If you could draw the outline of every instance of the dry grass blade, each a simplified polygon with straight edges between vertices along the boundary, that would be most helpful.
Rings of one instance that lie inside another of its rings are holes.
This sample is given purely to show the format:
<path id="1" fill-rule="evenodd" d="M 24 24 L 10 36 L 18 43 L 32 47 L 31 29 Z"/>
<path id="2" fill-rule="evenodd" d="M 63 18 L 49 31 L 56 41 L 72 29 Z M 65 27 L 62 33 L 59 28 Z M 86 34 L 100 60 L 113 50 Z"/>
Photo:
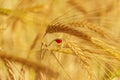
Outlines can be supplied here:
<path id="1" fill-rule="evenodd" d="M 52 54 L 55 58 L 61 67 L 64 71 L 65 73 L 69 78 L 69 80 L 73 80 L 71 77 L 66 71 L 63 66 L 59 61 L 54 53 L 54 52 L 51 51 Z"/>

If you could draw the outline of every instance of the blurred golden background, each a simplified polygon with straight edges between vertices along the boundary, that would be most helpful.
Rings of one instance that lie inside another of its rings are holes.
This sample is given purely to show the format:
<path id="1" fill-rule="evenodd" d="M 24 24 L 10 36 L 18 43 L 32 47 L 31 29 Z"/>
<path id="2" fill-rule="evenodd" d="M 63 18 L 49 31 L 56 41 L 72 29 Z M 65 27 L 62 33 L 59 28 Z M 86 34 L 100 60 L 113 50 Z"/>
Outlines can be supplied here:
<path id="1" fill-rule="evenodd" d="M 120 0 L 0 0 L 0 80 L 120 80 L 120 23 Z"/>

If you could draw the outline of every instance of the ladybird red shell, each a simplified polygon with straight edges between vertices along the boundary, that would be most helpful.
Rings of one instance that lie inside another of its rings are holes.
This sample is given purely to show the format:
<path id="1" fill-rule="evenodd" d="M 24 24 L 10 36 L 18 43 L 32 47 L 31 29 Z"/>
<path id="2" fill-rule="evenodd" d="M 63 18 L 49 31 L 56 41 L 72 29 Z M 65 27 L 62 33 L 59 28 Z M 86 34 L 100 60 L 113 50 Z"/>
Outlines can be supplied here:
<path id="1" fill-rule="evenodd" d="M 63 40 L 59 39 L 54 40 L 58 43 L 62 43 L 62 41 Z"/>

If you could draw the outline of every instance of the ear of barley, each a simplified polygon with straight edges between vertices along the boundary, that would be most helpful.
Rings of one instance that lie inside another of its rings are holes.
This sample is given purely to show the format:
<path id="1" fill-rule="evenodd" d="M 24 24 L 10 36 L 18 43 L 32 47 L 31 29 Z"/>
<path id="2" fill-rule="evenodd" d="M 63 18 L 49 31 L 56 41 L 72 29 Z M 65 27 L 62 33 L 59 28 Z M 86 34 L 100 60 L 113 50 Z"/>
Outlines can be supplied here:
<path id="1" fill-rule="evenodd" d="M 111 55 L 117 57 L 115 58 L 120 59 L 120 54 L 119 56 L 120 52 L 119 54 L 120 51 L 113 46 L 110 45 L 106 43 L 105 42 L 100 40 L 96 38 L 92 38 L 93 43 L 97 45 L 99 47 L 111 54 Z"/>
<path id="2" fill-rule="evenodd" d="M 103 37 L 109 37 L 110 35 L 103 29 L 101 28 L 103 27 L 97 26 L 89 22 L 85 21 L 79 21 L 81 22 L 77 21 L 76 22 L 72 22 L 67 24 L 72 26 L 70 27 L 82 27 L 87 28 L 99 34 Z"/>
<path id="3" fill-rule="evenodd" d="M 90 40 L 91 37 L 81 31 L 75 30 L 77 29 L 72 28 L 69 26 L 59 23 L 57 24 L 53 25 L 55 24 L 51 25 L 49 25 L 46 31 L 46 33 L 60 33 L 58 32 L 63 33 L 65 33 L 76 36 L 77 37 L 79 37 L 85 40 L 91 41 Z"/>

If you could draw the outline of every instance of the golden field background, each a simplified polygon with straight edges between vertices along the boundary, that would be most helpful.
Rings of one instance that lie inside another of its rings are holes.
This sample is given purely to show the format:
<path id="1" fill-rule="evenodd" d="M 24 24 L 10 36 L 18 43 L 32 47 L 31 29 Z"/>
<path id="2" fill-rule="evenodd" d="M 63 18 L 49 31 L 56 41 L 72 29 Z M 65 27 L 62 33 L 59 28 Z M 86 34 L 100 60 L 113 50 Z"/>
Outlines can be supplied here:
<path id="1" fill-rule="evenodd" d="M 120 41 L 120 4 L 119 0 L 0 0 L 0 80 L 120 80 Z M 63 40 L 61 43 L 57 43 L 56 40 L 57 39 Z"/>

